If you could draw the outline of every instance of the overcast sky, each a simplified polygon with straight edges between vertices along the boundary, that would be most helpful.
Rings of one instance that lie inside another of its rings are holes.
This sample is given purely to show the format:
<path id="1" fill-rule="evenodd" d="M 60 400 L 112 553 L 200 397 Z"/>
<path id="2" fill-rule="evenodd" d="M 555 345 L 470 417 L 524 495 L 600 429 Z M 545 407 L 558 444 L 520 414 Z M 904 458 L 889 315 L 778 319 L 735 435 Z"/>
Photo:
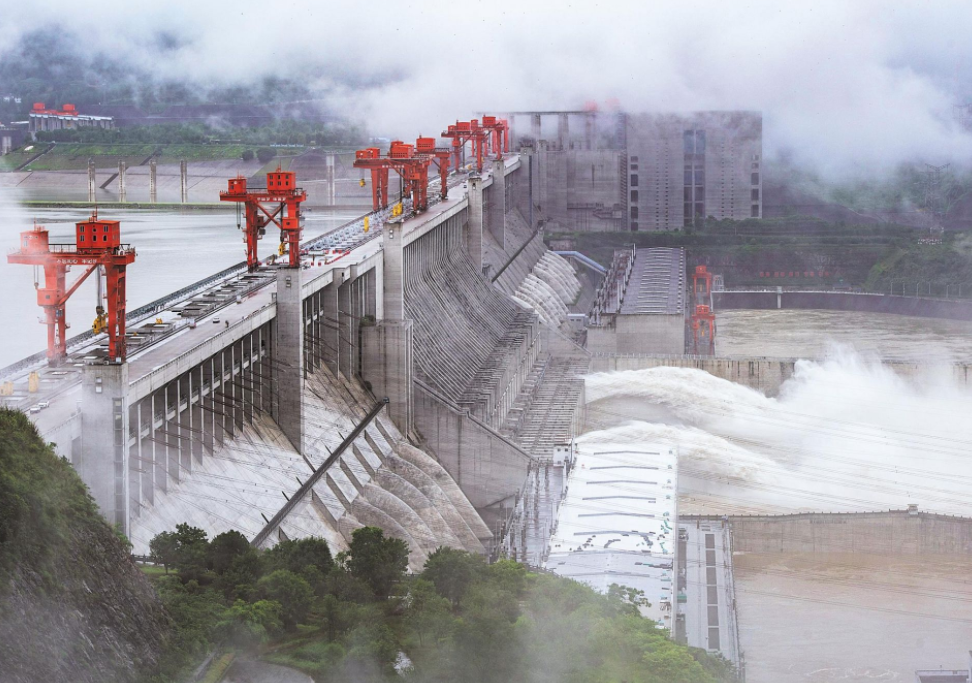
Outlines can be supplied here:
<path id="1" fill-rule="evenodd" d="M 335 107 L 368 123 L 371 130 L 408 138 L 434 132 L 447 122 L 481 110 L 578 107 L 589 100 L 617 99 L 625 110 L 756 109 L 764 111 L 764 142 L 768 155 L 785 149 L 829 172 L 869 171 L 907 159 L 961 162 L 972 158 L 972 138 L 952 122 L 952 107 L 970 98 L 972 2 L 897 3 L 872 1 L 662 2 L 408 2 L 304 0 L 270 2 L 193 0 L 37 0 L 5 6 L 0 50 L 9 48 L 21 34 L 55 20 L 75 32 L 92 51 L 107 50 L 163 75 L 207 84 L 250 79 L 268 74 L 304 74 L 311 84 L 329 89 Z M 382 87 L 350 89 L 347 81 L 381 80 Z"/>

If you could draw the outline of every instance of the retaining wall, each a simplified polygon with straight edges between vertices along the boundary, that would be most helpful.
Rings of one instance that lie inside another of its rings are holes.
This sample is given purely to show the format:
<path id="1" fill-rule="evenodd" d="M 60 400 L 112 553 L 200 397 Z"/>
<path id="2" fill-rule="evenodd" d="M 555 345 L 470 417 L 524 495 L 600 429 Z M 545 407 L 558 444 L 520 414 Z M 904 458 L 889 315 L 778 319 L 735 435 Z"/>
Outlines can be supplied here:
<path id="1" fill-rule="evenodd" d="M 958 517 L 921 512 L 910 513 L 904 509 L 880 512 L 848 513 L 806 513 L 771 516 L 730 516 L 734 551 L 754 553 L 834 553 L 889 554 L 912 556 L 932 554 L 942 555 L 949 554 L 972 555 L 972 518 Z"/>
<path id="2" fill-rule="evenodd" d="M 972 301 L 961 301 L 865 293 L 812 291 L 795 292 L 791 291 L 722 291 L 712 293 L 715 310 L 742 309 L 809 309 L 855 311 L 873 313 L 887 313 L 912 316 L 972 321 Z"/>

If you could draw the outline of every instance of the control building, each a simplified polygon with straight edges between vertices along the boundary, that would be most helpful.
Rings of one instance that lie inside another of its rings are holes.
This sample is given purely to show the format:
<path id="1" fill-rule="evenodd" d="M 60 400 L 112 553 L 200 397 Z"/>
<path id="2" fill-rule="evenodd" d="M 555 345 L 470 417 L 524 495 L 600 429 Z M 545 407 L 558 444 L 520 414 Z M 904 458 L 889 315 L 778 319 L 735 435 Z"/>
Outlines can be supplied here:
<path id="1" fill-rule="evenodd" d="M 708 218 L 737 220 L 762 217 L 762 114 L 754 111 L 717 111 L 682 113 L 600 113 L 592 111 L 564 112 L 515 112 L 508 114 L 514 126 L 514 144 L 533 149 L 529 156 L 536 177 L 535 202 L 541 218 L 553 231 L 639 231 L 680 230 Z M 521 125 L 528 116 L 531 126 Z"/>
<path id="2" fill-rule="evenodd" d="M 606 594 L 613 583 L 642 591 L 648 604 L 640 607 L 643 616 L 653 620 L 661 628 L 672 631 L 674 565 L 677 561 L 677 454 L 673 448 L 643 444 L 582 442 L 574 444 L 574 456 L 567 479 L 567 493 L 560 507 L 545 566 L 548 571 L 583 582 Z"/>
<path id="3" fill-rule="evenodd" d="M 685 353 L 686 331 L 685 304 L 686 280 L 686 265 L 684 248 L 660 248 L 632 249 L 616 251 L 610 267 L 597 292 L 588 320 L 587 349 L 593 353 L 681 355 Z"/>

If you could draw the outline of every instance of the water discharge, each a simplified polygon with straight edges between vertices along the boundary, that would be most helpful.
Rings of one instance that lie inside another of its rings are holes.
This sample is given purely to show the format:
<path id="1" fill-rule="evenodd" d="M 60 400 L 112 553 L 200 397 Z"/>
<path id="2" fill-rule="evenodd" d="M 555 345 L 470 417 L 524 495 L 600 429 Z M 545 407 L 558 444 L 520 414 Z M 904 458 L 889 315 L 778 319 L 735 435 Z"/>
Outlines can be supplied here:
<path id="1" fill-rule="evenodd" d="M 917 380 L 903 380 L 875 359 L 866 358 L 846 349 L 833 347 L 824 361 L 799 361 L 795 373 L 776 398 L 693 369 L 667 367 L 591 375 L 586 379 L 589 430 L 580 440 L 674 444 L 679 452 L 681 511 L 710 513 L 881 510 L 917 503 L 923 510 L 972 516 L 972 500 L 966 494 L 972 482 L 972 424 L 966 419 L 972 409 L 972 393 L 932 370 Z"/>

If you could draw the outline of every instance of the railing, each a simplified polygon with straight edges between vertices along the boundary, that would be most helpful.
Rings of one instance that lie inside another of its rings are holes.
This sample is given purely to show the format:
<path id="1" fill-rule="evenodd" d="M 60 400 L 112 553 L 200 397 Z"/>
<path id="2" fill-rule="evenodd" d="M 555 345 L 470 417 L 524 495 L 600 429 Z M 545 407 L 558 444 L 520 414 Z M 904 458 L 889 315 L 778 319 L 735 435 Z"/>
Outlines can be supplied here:
<path id="1" fill-rule="evenodd" d="M 352 443 L 377 416 L 388 403 L 388 399 L 386 398 L 374 406 L 366 416 L 342 442 L 338 447 L 311 476 L 287 501 L 278 512 L 254 538 L 251 542 L 253 546 L 257 547 L 264 542 L 273 530 L 278 527 L 293 509 L 312 489 L 329 469 Z"/>

